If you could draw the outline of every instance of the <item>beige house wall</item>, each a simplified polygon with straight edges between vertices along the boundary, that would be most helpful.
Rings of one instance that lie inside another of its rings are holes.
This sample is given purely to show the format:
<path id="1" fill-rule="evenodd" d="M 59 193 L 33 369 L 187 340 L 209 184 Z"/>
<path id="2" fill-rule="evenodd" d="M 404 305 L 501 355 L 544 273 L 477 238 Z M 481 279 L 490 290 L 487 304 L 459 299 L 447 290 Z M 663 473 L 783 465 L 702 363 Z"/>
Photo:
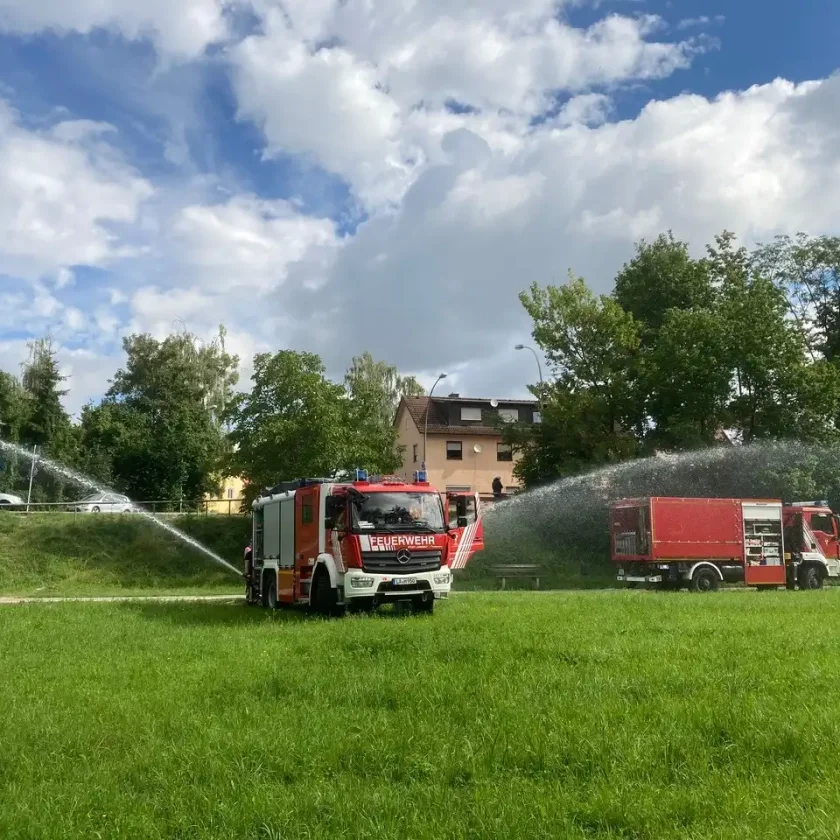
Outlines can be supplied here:
<path id="1" fill-rule="evenodd" d="M 229 511 L 234 514 L 239 513 L 241 503 L 235 500 L 239 500 L 243 497 L 244 491 L 244 481 L 238 477 L 227 477 L 222 480 L 222 489 L 218 496 L 213 497 L 220 501 L 207 501 L 207 509 L 209 513 L 227 514 Z M 205 499 L 210 499 L 210 496 L 205 496 Z"/>
<path id="2" fill-rule="evenodd" d="M 499 475 L 505 488 L 519 487 L 519 482 L 512 476 L 517 457 L 507 462 L 497 460 L 497 443 L 501 441 L 501 437 L 452 433 L 446 435 L 428 434 L 426 457 L 428 480 L 437 489 L 444 490 L 448 486 L 470 487 L 474 491 L 491 494 L 493 479 Z M 408 481 L 412 480 L 414 471 L 421 468 L 423 460 L 423 435 L 408 411 L 402 408 L 398 419 L 399 427 L 398 445 L 404 446 L 401 477 Z M 447 441 L 461 441 L 463 458 L 459 461 L 446 459 L 446 445 Z M 414 456 L 414 445 L 418 448 L 416 462 Z M 474 451 L 477 444 L 481 449 L 480 454 Z"/>

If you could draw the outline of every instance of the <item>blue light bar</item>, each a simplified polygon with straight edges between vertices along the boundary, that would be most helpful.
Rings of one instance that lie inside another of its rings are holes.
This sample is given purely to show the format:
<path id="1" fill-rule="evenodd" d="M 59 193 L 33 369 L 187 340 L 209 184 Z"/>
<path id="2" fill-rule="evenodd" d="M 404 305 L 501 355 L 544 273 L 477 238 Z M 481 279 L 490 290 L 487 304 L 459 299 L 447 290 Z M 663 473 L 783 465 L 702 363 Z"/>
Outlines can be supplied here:
<path id="1" fill-rule="evenodd" d="M 361 469 L 355 469 L 355 480 L 358 482 L 368 482 L 368 471 Z"/>
<path id="2" fill-rule="evenodd" d="M 414 483 L 423 483 L 427 482 L 427 474 L 425 470 L 414 471 Z"/>

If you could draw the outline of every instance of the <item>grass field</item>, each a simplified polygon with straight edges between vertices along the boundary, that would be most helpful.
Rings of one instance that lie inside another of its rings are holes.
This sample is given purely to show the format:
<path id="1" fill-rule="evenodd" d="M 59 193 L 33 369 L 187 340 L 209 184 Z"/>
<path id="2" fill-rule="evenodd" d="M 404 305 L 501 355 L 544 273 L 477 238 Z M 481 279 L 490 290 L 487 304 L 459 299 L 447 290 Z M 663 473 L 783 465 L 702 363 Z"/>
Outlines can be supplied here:
<path id="1" fill-rule="evenodd" d="M 471 594 L 455 596 L 431 617 L 355 617 L 333 622 L 222 604 L 65 604 L 0 607 L 0 838 L 180 838 L 536 838 L 831 838 L 840 836 L 840 787 L 836 784 L 840 713 L 840 593 L 722 593 L 711 596 L 643 593 Z"/>
<path id="2" fill-rule="evenodd" d="M 0 595 L 107 595 L 159 593 L 206 594 L 240 592 L 240 582 L 234 575 L 185 543 L 140 516 L 114 515 L 80 515 L 51 513 L 28 515 L 0 513 Z M 245 517 L 216 517 L 187 516 L 166 519 L 238 567 L 250 534 L 250 520 Z"/>

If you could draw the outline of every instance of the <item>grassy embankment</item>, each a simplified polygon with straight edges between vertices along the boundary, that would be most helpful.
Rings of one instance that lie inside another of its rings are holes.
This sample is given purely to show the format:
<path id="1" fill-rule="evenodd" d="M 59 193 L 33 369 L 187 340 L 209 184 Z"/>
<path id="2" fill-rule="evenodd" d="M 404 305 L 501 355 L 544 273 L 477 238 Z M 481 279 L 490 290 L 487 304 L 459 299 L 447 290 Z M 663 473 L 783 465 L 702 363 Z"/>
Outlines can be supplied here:
<path id="1" fill-rule="evenodd" d="M 55 595 L 188 594 L 223 594 L 241 592 L 240 582 L 232 573 L 192 547 L 142 517 L 134 515 L 79 515 L 51 513 L 28 515 L 0 513 L 0 595 Z M 250 521 L 247 517 L 184 517 L 165 520 L 204 544 L 238 568 L 249 537 Z"/>
<path id="2" fill-rule="evenodd" d="M 221 604 L 74 604 L 0 608 L 0 837 L 50 840 L 97 837 L 268 840 L 302 838 L 580 838 L 783 840 L 840 835 L 840 793 L 836 781 L 836 745 L 840 737 L 840 613 L 836 593 L 749 593 L 700 596 L 649 593 L 475 594 L 452 599 L 430 617 L 360 617 L 331 621 Z"/>
<path id="3" fill-rule="evenodd" d="M 224 594 L 241 592 L 240 581 L 229 571 L 213 563 L 209 558 L 141 517 L 124 515 L 20 514 L 0 513 L 0 595 L 55 596 L 151 594 Z M 488 549 L 474 558 L 466 569 L 457 573 L 455 587 L 462 590 L 491 589 L 499 587 L 491 567 L 507 563 L 530 563 L 541 565 L 540 582 L 543 589 L 601 588 L 615 584 L 613 573 L 597 563 L 583 564 L 567 559 L 575 552 L 559 550 L 553 552 L 532 544 L 517 546 L 515 554 L 491 532 L 487 539 Z M 217 516 L 166 517 L 167 521 L 201 542 L 238 568 L 250 535 L 250 518 Z M 531 587 L 531 580 L 509 581 L 508 588 Z"/>

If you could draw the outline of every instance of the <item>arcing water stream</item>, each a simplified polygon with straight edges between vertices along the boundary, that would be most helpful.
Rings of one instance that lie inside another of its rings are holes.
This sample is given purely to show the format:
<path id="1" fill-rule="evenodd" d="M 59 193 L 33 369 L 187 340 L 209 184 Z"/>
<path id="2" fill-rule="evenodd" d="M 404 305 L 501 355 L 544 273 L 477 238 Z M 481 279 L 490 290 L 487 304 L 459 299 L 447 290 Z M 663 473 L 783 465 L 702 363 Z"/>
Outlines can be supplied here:
<path id="1" fill-rule="evenodd" d="M 228 569 L 238 576 L 242 577 L 242 572 L 230 563 L 195 539 L 154 515 L 133 505 L 135 511 L 157 526 L 191 546 L 208 557 L 216 563 Z M 112 492 L 92 479 L 65 466 L 42 456 L 38 455 L 37 460 L 40 465 L 55 475 L 64 477 L 75 484 L 95 492 Z M 16 454 L 30 462 L 37 456 L 18 445 L 0 440 L 0 449 Z"/>
<path id="2" fill-rule="evenodd" d="M 730 447 L 722 446 L 674 455 L 661 455 L 610 466 L 582 475 L 566 478 L 496 504 L 486 512 L 485 542 L 495 556 L 524 557 L 533 546 L 558 558 L 575 561 L 581 559 L 606 566 L 609 558 L 609 502 L 625 497 L 662 496 L 805 499 L 826 499 L 836 504 L 840 499 L 840 449 L 792 442 Z"/>

